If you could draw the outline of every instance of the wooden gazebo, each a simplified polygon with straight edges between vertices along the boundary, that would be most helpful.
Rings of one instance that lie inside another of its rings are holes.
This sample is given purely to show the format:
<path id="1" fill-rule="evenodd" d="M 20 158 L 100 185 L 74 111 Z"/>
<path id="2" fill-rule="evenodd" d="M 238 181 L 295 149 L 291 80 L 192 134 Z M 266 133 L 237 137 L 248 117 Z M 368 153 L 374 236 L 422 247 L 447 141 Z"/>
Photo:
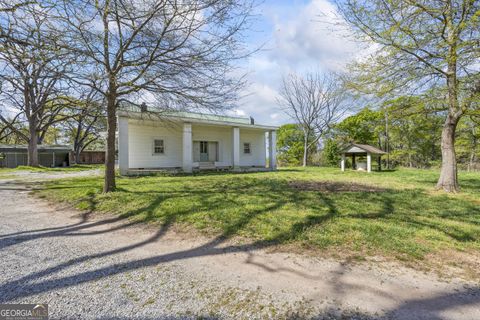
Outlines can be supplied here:
<path id="1" fill-rule="evenodd" d="M 352 167 L 354 170 L 363 168 L 357 168 L 356 157 L 366 156 L 367 161 L 365 170 L 368 172 L 371 172 L 372 162 L 372 156 L 376 157 L 378 161 L 378 167 L 381 171 L 381 156 L 387 154 L 387 153 L 373 146 L 369 145 L 352 143 L 347 146 L 341 150 L 341 170 L 345 172 L 345 160 L 348 155 L 352 158 Z"/>

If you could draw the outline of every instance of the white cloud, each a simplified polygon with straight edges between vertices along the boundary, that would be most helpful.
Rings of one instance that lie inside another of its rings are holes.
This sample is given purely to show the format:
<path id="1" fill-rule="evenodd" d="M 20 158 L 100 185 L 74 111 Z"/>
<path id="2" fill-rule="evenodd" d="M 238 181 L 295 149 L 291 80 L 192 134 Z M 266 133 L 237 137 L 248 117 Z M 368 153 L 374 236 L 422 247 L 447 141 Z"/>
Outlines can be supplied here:
<path id="1" fill-rule="evenodd" d="M 233 116 L 235 116 L 243 117 L 247 116 L 247 114 L 244 110 L 240 109 L 232 109 L 234 110 L 230 110 L 226 113 Z"/>
<path id="2" fill-rule="evenodd" d="M 257 123 L 280 125 L 291 121 L 280 108 L 276 101 L 283 76 L 291 72 L 301 73 L 307 71 L 338 71 L 344 69 L 345 65 L 359 53 L 359 49 L 350 36 L 348 30 L 343 26 L 337 25 L 340 21 L 334 5 L 326 0 L 313 0 L 306 4 L 299 5 L 298 2 L 288 5 L 275 1 L 270 3 L 266 1 L 263 10 L 264 26 L 269 26 L 270 30 L 267 39 L 260 39 L 259 43 L 266 43 L 265 48 L 249 60 L 247 67 L 250 74 L 249 78 L 251 84 L 244 93 L 245 97 L 241 102 L 241 108 L 249 115 L 255 118 Z"/>
<path id="3" fill-rule="evenodd" d="M 258 123 L 276 125 L 280 125 L 286 122 L 286 120 L 278 106 L 276 100 L 278 96 L 278 92 L 266 83 L 259 81 L 254 83 L 247 88 L 245 93 L 246 95 L 241 104 L 242 110 L 244 110 L 246 114 L 251 115 L 256 121 Z M 276 113 L 276 116 L 271 116 Z"/>
<path id="4" fill-rule="evenodd" d="M 278 92 L 266 84 L 264 83 L 256 83 L 251 86 L 251 87 L 256 96 L 256 97 L 261 103 L 270 104 L 276 103 L 277 95 L 278 97 Z"/>
<path id="5" fill-rule="evenodd" d="M 272 51 L 271 57 L 280 62 L 287 63 L 292 67 L 298 69 L 317 67 L 323 70 L 338 70 L 344 68 L 345 64 L 358 52 L 358 47 L 352 40 L 350 33 L 339 16 L 334 5 L 326 0 L 313 0 L 299 11 L 294 17 L 286 21 L 280 18 L 276 18 L 274 36 L 276 49 Z"/>

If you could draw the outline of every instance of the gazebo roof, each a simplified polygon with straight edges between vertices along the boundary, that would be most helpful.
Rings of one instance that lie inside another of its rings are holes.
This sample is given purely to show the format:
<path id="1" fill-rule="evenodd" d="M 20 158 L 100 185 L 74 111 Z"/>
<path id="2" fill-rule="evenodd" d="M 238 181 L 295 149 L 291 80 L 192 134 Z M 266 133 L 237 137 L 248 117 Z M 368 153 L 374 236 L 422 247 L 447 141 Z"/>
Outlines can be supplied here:
<path id="1" fill-rule="evenodd" d="M 352 144 L 350 144 L 344 148 L 342 150 L 340 153 L 360 154 L 364 153 L 368 153 L 378 155 L 388 154 L 387 153 L 373 146 L 364 144 L 350 143 Z"/>

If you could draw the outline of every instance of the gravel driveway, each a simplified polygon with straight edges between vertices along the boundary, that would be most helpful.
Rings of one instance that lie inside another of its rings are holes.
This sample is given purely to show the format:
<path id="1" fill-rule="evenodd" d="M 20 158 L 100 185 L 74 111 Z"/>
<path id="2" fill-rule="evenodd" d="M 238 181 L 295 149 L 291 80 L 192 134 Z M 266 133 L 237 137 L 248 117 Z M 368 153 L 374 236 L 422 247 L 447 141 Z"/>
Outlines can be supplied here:
<path id="1" fill-rule="evenodd" d="M 196 238 L 160 227 L 139 225 L 111 216 L 95 216 L 60 207 L 54 207 L 29 195 L 28 189 L 22 181 L 0 180 L 0 220 L 0 303 L 48 303 L 52 319 L 124 319 L 235 318 L 347 318 L 358 319 L 379 318 L 406 319 L 480 319 L 480 292 L 478 284 L 454 279 L 445 282 L 431 274 L 425 274 L 382 262 L 377 264 L 354 264 L 276 252 L 268 252 L 269 248 L 253 249 L 248 244 L 232 243 L 222 238 L 214 239 Z"/>

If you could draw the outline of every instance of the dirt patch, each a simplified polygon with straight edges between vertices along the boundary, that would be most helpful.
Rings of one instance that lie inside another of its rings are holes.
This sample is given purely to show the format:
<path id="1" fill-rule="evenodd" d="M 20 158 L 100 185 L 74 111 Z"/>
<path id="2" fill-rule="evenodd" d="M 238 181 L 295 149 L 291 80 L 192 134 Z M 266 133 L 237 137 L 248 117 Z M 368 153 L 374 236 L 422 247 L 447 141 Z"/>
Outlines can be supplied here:
<path id="1" fill-rule="evenodd" d="M 289 186 L 295 189 L 303 191 L 309 191 L 332 192 L 382 192 L 386 191 L 386 189 L 374 186 L 362 184 L 347 182 L 316 181 L 293 181 L 289 182 Z"/>
<path id="2" fill-rule="evenodd" d="M 461 278 L 465 280 L 472 280 L 479 281 L 480 277 L 480 253 L 475 250 L 461 251 L 445 248 L 443 250 L 427 255 L 426 259 L 432 266 L 439 276 L 443 278 Z"/>

